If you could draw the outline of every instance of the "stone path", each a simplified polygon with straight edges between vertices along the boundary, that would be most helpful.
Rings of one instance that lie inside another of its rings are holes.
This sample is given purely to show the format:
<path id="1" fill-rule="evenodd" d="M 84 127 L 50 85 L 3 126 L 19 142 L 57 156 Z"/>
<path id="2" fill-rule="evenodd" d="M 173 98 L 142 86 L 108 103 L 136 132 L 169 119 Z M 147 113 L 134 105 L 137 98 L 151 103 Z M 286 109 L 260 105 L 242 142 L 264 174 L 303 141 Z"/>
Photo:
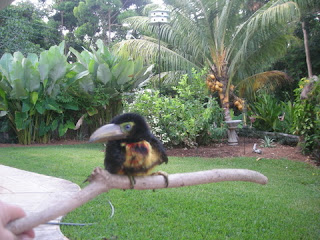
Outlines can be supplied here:
<path id="1" fill-rule="evenodd" d="M 69 195 L 80 190 L 79 186 L 71 182 L 66 180 L 48 176 L 8 167 L 0 164 L 0 200 L 4 202 L 20 206 L 26 213 L 37 212 L 47 207 L 49 202 L 53 202 L 57 199 L 66 195 Z M 40 225 L 34 229 L 36 235 L 35 240 L 61 240 L 66 239 L 61 232 L 58 225 Z M 56 221 L 60 221 L 61 217 L 55 220 Z"/>

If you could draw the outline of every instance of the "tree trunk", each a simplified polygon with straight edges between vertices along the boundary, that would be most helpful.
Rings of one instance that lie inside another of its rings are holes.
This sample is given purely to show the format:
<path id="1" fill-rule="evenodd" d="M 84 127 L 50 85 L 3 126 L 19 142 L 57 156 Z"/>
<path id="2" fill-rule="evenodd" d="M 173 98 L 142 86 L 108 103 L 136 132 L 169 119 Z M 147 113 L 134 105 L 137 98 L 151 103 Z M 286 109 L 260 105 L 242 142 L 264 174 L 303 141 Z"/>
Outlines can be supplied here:
<path id="1" fill-rule="evenodd" d="M 304 44 L 306 57 L 306 60 L 308 72 L 308 78 L 312 78 L 313 74 L 312 73 L 312 66 L 311 62 L 309 49 L 308 42 L 308 37 L 307 32 L 305 28 L 305 23 L 306 22 L 302 21 L 302 28 L 304 40 Z"/>
<path id="2" fill-rule="evenodd" d="M 111 10 L 109 10 L 108 13 L 108 46 L 111 42 Z"/>
<path id="3" fill-rule="evenodd" d="M 14 0 L 1 0 L 0 3 L 0 9 L 2 9 L 6 7 L 11 4 Z"/>

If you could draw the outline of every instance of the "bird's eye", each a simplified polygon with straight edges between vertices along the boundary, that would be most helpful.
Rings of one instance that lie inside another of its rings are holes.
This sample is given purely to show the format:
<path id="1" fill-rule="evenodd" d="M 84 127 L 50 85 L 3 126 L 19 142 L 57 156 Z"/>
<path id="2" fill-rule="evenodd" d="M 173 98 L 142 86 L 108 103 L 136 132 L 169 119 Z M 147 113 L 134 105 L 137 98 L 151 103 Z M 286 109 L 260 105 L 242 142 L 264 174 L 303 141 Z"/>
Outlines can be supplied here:
<path id="1" fill-rule="evenodd" d="M 121 128 L 123 132 L 127 132 L 127 133 L 131 131 L 134 124 L 131 122 L 127 122 L 122 124 L 121 123 Z"/>
<path id="2" fill-rule="evenodd" d="M 126 124 L 124 127 L 126 131 L 130 131 L 132 127 L 130 124 Z"/>

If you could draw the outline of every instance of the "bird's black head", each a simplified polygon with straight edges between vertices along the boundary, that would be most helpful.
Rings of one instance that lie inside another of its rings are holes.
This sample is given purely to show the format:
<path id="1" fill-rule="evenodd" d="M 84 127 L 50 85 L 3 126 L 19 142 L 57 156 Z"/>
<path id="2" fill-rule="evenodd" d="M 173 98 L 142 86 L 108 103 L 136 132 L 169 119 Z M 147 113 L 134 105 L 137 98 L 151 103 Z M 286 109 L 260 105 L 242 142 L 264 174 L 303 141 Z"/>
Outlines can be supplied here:
<path id="1" fill-rule="evenodd" d="M 115 117 L 111 120 L 110 124 L 105 125 L 96 130 L 91 136 L 89 142 L 104 142 L 114 140 L 126 139 L 127 142 L 135 142 L 143 140 L 149 140 L 150 134 L 149 128 L 144 118 L 138 114 L 134 113 L 126 113 Z"/>

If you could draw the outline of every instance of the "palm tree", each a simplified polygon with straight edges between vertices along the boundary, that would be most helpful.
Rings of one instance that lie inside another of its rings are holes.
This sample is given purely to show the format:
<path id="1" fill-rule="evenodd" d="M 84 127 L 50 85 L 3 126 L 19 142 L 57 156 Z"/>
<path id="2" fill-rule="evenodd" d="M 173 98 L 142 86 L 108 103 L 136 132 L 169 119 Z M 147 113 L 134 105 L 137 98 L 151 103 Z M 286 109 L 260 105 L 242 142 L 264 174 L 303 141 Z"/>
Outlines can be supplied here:
<path id="1" fill-rule="evenodd" d="M 313 75 L 312 72 L 312 66 L 310 56 L 308 41 L 308 36 L 306 24 L 305 19 L 309 16 L 307 15 L 313 12 L 319 12 L 320 8 L 320 4 L 319 1 L 316 0 L 310 1 L 296 0 L 297 3 L 302 13 L 301 26 L 303 34 L 304 44 L 306 57 L 306 61 L 308 73 L 308 78 L 310 78 L 311 79 Z"/>
<path id="2" fill-rule="evenodd" d="M 183 70 L 208 66 L 209 70 L 208 74 L 214 82 L 220 84 L 219 95 L 225 115 L 225 120 L 231 120 L 229 109 L 230 102 L 236 100 L 232 90 L 234 84 L 253 75 L 257 76 L 264 71 L 276 60 L 283 55 L 292 37 L 291 33 L 294 25 L 292 23 L 299 20 L 299 10 L 297 4 L 291 1 L 281 0 L 262 1 L 224 0 L 167 0 L 168 7 L 171 11 L 172 19 L 170 25 L 162 25 L 160 31 L 160 38 L 162 42 L 161 53 L 161 66 L 163 71 L 170 71 Z M 148 17 L 139 16 L 126 19 L 130 26 L 149 37 L 124 41 L 117 45 L 121 51 L 128 51 L 137 56 L 144 56 L 147 61 L 154 62 L 157 56 L 157 26 L 148 25 Z M 259 2 L 253 6 L 248 7 L 248 3 Z M 276 72 L 271 75 L 275 76 Z"/>

